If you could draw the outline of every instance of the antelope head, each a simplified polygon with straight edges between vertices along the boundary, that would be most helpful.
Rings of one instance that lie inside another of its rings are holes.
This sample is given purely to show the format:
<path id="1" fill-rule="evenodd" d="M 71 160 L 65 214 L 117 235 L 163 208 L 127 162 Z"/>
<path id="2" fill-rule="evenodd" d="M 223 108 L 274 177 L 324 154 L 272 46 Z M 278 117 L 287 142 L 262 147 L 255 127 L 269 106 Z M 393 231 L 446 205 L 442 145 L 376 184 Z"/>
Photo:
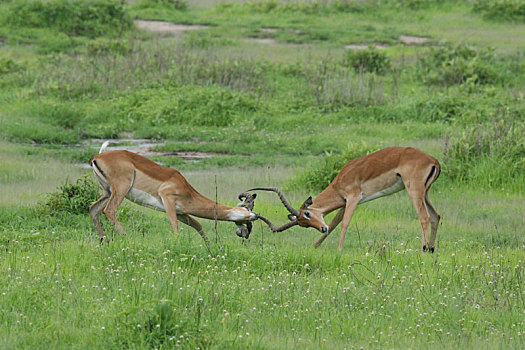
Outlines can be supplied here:
<path id="1" fill-rule="evenodd" d="M 265 222 L 274 232 L 280 232 L 296 225 L 303 227 L 312 227 L 318 230 L 322 233 L 328 232 L 328 227 L 324 220 L 324 213 L 315 208 L 310 208 L 313 202 L 312 197 L 307 198 L 298 210 L 292 207 L 281 191 L 277 188 L 273 187 L 260 187 L 256 188 L 253 188 L 247 191 L 262 190 L 275 192 L 279 197 L 284 206 L 287 208 L 290 213 L 288 216 L 290 222 L 279 227 L 274 225 L 267 219 L 258 214 L 258 218 Z"/>
<path id="2" fill-rule="evenodd" d="M 236 206 L 245 208 L 251 212 L 253 211 L 254 206 L 254 202 L 257 195 L 246 192 L 242 192 L 238 197 L 241 202 Z M 247 239 L 249 238 L 251 232 L 253 227 L 252 222 L 248 222 L 244 223 L 237 223 L 238 228 L 235 233 L 240 237 Z"/>

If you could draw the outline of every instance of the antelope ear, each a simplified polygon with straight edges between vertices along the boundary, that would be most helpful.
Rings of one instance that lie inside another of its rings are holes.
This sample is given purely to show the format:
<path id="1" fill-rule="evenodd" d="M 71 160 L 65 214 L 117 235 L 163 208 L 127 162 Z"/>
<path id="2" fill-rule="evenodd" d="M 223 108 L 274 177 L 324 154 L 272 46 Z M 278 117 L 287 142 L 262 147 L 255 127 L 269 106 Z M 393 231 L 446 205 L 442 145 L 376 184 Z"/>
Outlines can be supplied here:
<path id="1" fill-rule="evenodd" d="M 303 204 L 302 203 L 301 209 L 307 209 L 313 202 L 312 198 L 311 196 L 307 198 Z"/>
<path id="2" fill-rule="evenodd" d="M 253 200 L 254 199 L 258 196 L 257 195 L 255 192 L 252 196 Z"/>
<path id="3" fill-rule="evenodd" d="M 289 214 L 288 217 L 289 220 L 292 221 L 298 220 L 297 219 L 297 217 L 295 215 L 291 214 Z"/>

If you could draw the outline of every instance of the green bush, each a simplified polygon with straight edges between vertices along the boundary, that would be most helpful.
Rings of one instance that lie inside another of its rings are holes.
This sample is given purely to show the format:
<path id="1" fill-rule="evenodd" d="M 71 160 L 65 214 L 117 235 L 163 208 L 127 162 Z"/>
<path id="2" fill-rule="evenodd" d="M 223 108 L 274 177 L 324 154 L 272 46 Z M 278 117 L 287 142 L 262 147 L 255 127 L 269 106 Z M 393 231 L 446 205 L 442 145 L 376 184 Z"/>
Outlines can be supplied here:
<path id="1" fill-rule="evenodd" d="M 22 67 L 19 63 L 12 59 L 8 57 L 2 56 L 0 56 L 0 75 L 15 72 L 21 69 Z"/>
<path id="2" fill-rule="evenodd" d="M 110 55 L 110 54 L 118 56 L 126 55 L 132 52 L 131 45 L 127 42 L 120 40 L 116 39 L 102 38 L 97 38 L 99 39 L 89 41 L 87 47 L 88 54 L 91 56 L 104 55 Z"/>
<path id="3" fill-rule="evenodd" d="M 497 78 L 497 73 L 495 69 L 495 57 L 492 49 L 477 49 L 467 44 L 460 44 L 456 46 L 448 43 L 441 43 L 437 48 L 431 48 L 430 53 L 422 58 L 419 65 L 421 78 L 427 83 L 432 84 L 447 86 L 459 84 L 485 84 L 494 83 Z"/>
<path id="4" fill-rule="evenodd" d="M 66 181 L 66 183 L 58 188 L 55 192 L 49 193 L 44 201 L 40 203 L 38 208 L 40 212 L 55 215 L 63 213 L 76 214 L 87 214 L 89 206 L 99 199 L 100 195 L 100 188 L 90 177 L 90 175 L 85 175 L 75 181 L 75 183 L 70 183 Z"/>
<path id="5" fill-rule="evenodd" d="M 349 50 L 345 52 L 344 65 L 353 68 L 357 72 L 367 72 L 383 74 L 390 69 L 390 60 L 387 54 L 378 50 L 375 46 L 370 46 L 366 49 L 360 50 Z"/>
<path id="6" fill-rule="evenodd" d="M 18 0 L 12 2 L 7 8 L 6 19 L 7 23 L 13 26 L 25 28 L 52 28 L 65 33 L 70 36 L 77 36 L 96 37 L 111 34 L 118 34 L 125 30 L 129 29 L 134 25 L 127 13 L 122 2 L 115 0 L 55 0 L 47 1 L 37 0 L 33 1 L 25 0 Z"/>
<path id="7" fill-rule="evenodd" d="M 448 177 L 457 181 L 476 185 L 481 187 L 496 188 L 506 187 L 513 183 L 522 186 L 525 181 L 525 123 L 507 110 L 505 110 L 493 121 L 468 127 L 462 134 L 452 138 L 445 149 L 444 170 Z"/>
<path id="8" fill-rule="evenodd" d="M 133 7 L 140 9 L 151 8 L 165 8 L 179 10 L 186 10 L 188 6 L 188 0 L 140 0 L 133 4 Z"/>
<path id="9" fill-rule="evenodd" d="M 482 14 L 484 18 L 494 20 L 501 20 L 516 21 L 525 22 L 525 1 L 521 0 L 476 0 L 473 5 L 473 11 L 478 12 Z"/>
<path id="10" fill-rule="evenodd" d="M 286 185 L 287 188 L 292 189 L 298 189 L 316 192 L 320 191 L 327 187 L 340 171 L 347 162 L 354 159 L 368 154 L 378 150 L 381 147 L 373 146 L 363 143 L 359 144 L 350 144 L 344 152 L 340 154 L 327 154 L 323 159 L 320 164 L 314 164 L 290 180 Z"/>

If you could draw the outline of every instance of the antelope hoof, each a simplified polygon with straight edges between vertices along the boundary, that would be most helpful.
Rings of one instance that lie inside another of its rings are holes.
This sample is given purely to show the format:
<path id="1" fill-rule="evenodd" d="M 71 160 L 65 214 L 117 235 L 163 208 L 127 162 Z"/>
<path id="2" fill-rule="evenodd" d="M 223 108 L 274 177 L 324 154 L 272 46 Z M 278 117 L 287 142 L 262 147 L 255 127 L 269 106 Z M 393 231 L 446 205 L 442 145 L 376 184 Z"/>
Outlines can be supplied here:
<path id="1" fill-rule="evenodd" d="M 434 247 L 430 247 L 429 250 L 429 252 L 433 254 L 435 250 L 434 251 Z"/>
<path id="2" fill-rule="evenodd" d="M 422 252 L 426 252 L 428 250 L 427 245 L 423 245 L 422 250 Z"/>

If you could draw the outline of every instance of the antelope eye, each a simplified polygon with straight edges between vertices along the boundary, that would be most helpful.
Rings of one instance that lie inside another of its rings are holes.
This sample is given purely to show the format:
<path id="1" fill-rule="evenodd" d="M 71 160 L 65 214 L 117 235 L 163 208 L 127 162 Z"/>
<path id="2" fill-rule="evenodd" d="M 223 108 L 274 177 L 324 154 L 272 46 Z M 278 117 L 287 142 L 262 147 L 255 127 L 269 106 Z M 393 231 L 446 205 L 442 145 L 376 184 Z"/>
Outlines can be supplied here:
<path id="1" fill-rule="evenodd" d="M 311 215 L 309 212 L 304 212 L 304 217 L 308 219 L 310 219 Z"/>

